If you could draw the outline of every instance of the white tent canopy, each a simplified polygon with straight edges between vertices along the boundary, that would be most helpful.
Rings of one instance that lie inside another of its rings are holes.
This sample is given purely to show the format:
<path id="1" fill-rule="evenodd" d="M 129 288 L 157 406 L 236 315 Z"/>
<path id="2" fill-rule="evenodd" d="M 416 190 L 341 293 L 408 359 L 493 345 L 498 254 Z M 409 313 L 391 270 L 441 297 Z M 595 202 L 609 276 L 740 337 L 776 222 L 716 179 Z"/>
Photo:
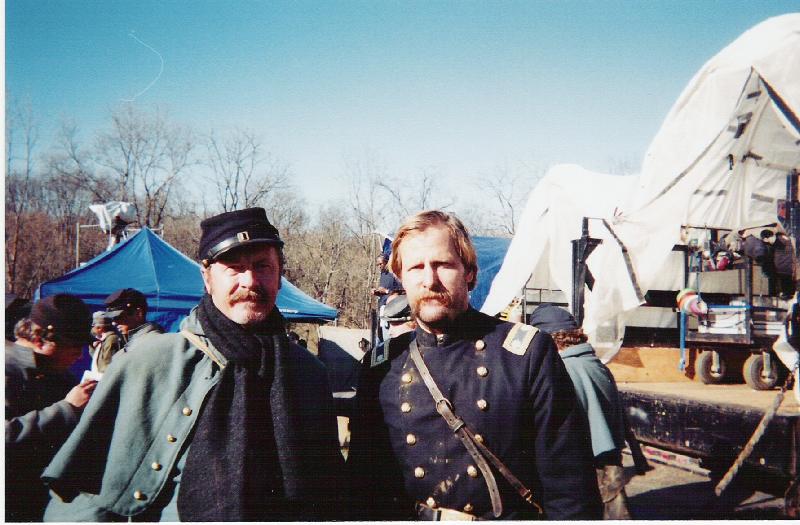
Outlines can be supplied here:
<path id="1" fill-rule="evenodd" d="M 569 298 L 572 280 L 572 246 L 570 241 L 581 236 L 583 217 L 603 218 L 612 217 L 619 205 L 636 184 L 638 177 L 609 175 L 589 171 L 579 166 L 565 164 L 551 168 L 531 193 L 518 223 L 515 235 L 510 244 L 502 266 L 495 278 L 482 308 L 484 312 L 495 314 L 504 308 L 520 291 L 530 279 L 537 288 L 563 290 Z M 608 232 L 599 220 L 591 220 L 589 224 L 591 236 L 599 238 L 608 237 Z"/>
<path id="2" fill-rule="evenodd" d="M 620 190 L 615 199 L 598 190 L 606 185 L 605 176 L 583 172 L 588 179 L 572 185 L 563 173 L 579 173 L 577 166 L 554 168 L 532 193 L 518 231 L 483 309 L 488 314 L 501 307 L 522 287 L 544 252 L 550 254 L 552 278 L 569 298 L 571 294 L 571 240 L 581 236 L 574 224 L 551 223 L 559 213 L 549 208 L 547 214 L 541 213 L 542 201 L 568 209 L 564 213 L 574 217 L 575 205 L 582 206 L 582 216 L 604 217 L 618 239 L 628 250 L 630 268 L 617 241 L 599 228 L 590 229 L 592 236 L 604 239 L 586 261 L 596 281 L 593 291 L 586 293 L 584 327 L 590 334 L 607 322 L 614 324 L 643 302 L 643 294 L 654 286 L 663 274 L 673 245 L 680 240 L 680 225 L 719 227 L 738 229 L 777 221 L 777 200 L 786 196 L 786 176 L 792 169 L 800 170 L 800 128 L 796 116 L 800 107 L 800 14 L 790 14 L 767 20 L 747 31 L 704 65 L 679 96 L 646 153 L 641 174 L 628 194 Z M 559 190 L 558 175 L 565 177 L 567 191 Z M 598 183 L 588 182 L 595 176 Z"/>

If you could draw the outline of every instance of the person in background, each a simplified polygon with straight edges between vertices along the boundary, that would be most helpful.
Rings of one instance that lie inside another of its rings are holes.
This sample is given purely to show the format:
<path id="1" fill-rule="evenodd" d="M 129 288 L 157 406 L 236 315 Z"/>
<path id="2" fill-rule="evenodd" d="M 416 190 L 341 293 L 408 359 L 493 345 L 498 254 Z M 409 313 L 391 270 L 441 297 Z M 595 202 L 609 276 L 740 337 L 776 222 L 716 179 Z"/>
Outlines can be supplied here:
<path id="1" fill-rule="evenodd" d="M 403 288 L 395 275 L 387 268 L 388 256 L 382 253 L 376 257 L 376 265 L 380 271 L 378 288 L 372 288 L 372 294 L 379 297 L 378 303 L 379 307 L 384 306 L 389 295 L 393 292 Z"/>
<path id="2" fill-rule="evenodd" d="M 588 429 L 569 377 L 550 337 L 530 326 L 503 322 L 469 307 L 469 291 L 475 287 L 478 268 L 475 249 L 461 221 L 442 211 L 425 211 L 412 216 L 401 226 L 393 242 L 391 266 L 402 282 L 417 329 L 389 339 L 389 348 L 382 359 L 365 358 L 357 392 L 348 462 L 356 493 L 363 499 L 367 518 L 400 520 L 414 517 L 423 520 L 529 519 L 539 517 L 541 508 L 548 519 L 599 519 L 602 512 L 592 460 Z"/>
<path id="3" fill-rule="evenodd" d="M 413 331 L 416 327 L 407 298 L 404 294 L 392 293 L 388 298 L 381 321 L 388 324 L 388 336 L 386 340 L 378 342 L 376 346 L 370 354 L 370 358 L 373 364 L 386 359 L 388 355 L 391 344 L 393 338 L 397 338 L 403 334 Z"/>
<path id="4" fill-rule="evenodd" d="M 126 288 L 115 291 L 104 300 L 106 307 L 106 315 L 116 326 L 119 336 L 119 348 L 127 352 L 130 343 L 136 338 L 149 333 L 163 333 L 164 329 L 156 323 L 146 321 L 148 306 L 146 296 L 136 289 Z"/>
<path id="5" fill-rule="evenodd" d="M 530 315 L 529 324 L 551 335 L 573 383 L 579 401 L 588 419 L 599 488 L 604 505 L 604 519 L 630 519 L 624 487 L 625 482 L 621 454 L 625 444 L 624 410 L 614 378 L 610 371 L 600 360 L 573 316 L 567 310 L 546 302 L 540 306 Z"/>
<path id="6" fill-rule="evenodd" d="M 378 332 L 378 336 L 379 341 L 384 341 L 389 337 L 388 330 L 388 325 L 383 319 L 384 315 L 383 311 L 390 295 L 402 292 L 402 286 L 395 275 L 387 268 L 388 254 L 382 253 L 376 257 L 376 265 L 380 271 L 378 288 L 372 288 L 372 294 L 378 297 L 377 313 L 381 328 Z"/>
<path id="7" fill-rule="evenodd" d="M 119 337 L 115 330 L 111 321 L 104 311 L 98 311 L 93 313 L 92 320 L 92 333 L 95 339 L 92 343 L 90 351 L 92 355 L 92 366 L 91 371 L 99 373 L 104 373 L 111 361 L 113 357 L 121 348 Z"/>
<path id="8" fill-rule="evenodd" d="M 6 341 L 5 354 L 5 389 L 6 401 L 5 424 L 6 435 L 5 462 L 6 473 L 5 496 L 6 521 L 41 521 L 48 499 L 47 490 L 39 477 L 44 468 L 75 426 L 96 385 L 96 381 L 87 381 L 75 386 L 75 380 L 66 370 L 81 357 L 84 344 L 88 344 L 90 337 L 90 317 L 88 307 L 78 298 L 64 293 L 42 299 L 33 306 L 29 318 L 19 320 L 16 326 L 17 340 L 13 343 Z"/>
<path id="9" fill-rule="evenodd" d="M 337 500 L 346 496 L 343 458 L 339 449 L 337 422 L 325 367 L 309 351 L 288 341 L 283 318 L 275 304 L 284 267 L 283 242 L 261 207 L 223 213 L 202 221 L 199 256 L 206 293 L 182 324 L 180 333 L 152 334 L 131 339 L 128 357 L 112 362 L 77 427 L 42 475 L 53 493 L 44 518 L 49 521 L 209 521 L 288 521 L 341 518 L 346 507 Z"/>

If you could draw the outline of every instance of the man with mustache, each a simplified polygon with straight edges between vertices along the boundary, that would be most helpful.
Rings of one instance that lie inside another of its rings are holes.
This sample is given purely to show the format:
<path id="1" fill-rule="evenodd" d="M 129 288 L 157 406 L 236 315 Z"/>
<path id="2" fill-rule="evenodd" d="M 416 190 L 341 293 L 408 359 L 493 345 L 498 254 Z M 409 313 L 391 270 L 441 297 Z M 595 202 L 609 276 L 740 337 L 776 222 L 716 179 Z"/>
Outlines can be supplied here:
<path id="1" fill-rule="evenodd" d="M 441 520 L 528 519 L 544 516 L 548 519 L 599 519 L 603 515 L 595 478 L 588 429 L 568 375 L 550 337 L 530 326 L 503 322 L 469 307 L 469 291 L 475 286 L 478 267 L 475 250 L 461 221 L 442 211 L 425 211 L 411 217 L 400 227 L 392 246 L 391 269 L 402 280 L 417 327 L 415 331 L 390 340 L 388 354 L 381 359 L 365 358 L 358 393 L 348 460 L 357 492 L 367 504 L 364 518 Z"/>
<path id="2" fill-rule="evenodd" d="M 340 517 L 341 505 L 336 499 L 344 484 L 335 413 L 324 366 L 310 352 L 288 341 L 283 319 L 275 305 L 284 264 L 282 241 L 261 207 L 225 213 L 203 220 L 199 254 L 206 294 L 175 334 L 148 334 L 134 340 L 130 349 L 136 359 L 113 360 L 77 428 L 42 476 L 54 493 L 44 519 L 55 521 L 117 521 L 128 517 L 137 521 L 274 521 L 329 519 Z"/>

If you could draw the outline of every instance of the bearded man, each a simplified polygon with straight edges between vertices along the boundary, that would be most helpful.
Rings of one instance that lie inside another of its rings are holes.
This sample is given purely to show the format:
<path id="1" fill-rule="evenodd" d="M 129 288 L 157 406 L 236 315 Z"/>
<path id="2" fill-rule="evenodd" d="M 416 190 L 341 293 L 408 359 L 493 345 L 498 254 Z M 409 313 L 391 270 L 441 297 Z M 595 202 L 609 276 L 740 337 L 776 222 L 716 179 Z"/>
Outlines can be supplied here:
<path id="1" fill-rule="evenodd" d="M 367 355 L 358 390 L 348 461 L 358 493 L 367 504 L 366 519 L 472 520 L 483 519 L 600 519 L 602 510 L 595 478 L 588 428 L 568 375 L 550 337 L 529 326 L 503 322 L 470 308 L 468 292 L 476 286 L 477 256 L 466 229 L 456 217 L 440 211 L 424 211 L 405 220 L 392 243 L 391 270 L 402 279 L 417 329 L 390 341 L 388 355 L 377 360 Z"/>
<path id="2" fill-rule="evenodd" d="M 224 213 L 203 221 L 199 255 L 206 294 L 175 334 L 149 334 L 133 341 L 130 350 L 137 358 L 116 360 L 109 366 L 79 424 L 42 476 L 54 493 L 44 519 L 56 521 L 116 521 L 127 518 L 143 521 L 273 521 L 339 518 L 336 491 L 341 491 L 343 462 L 339 449 L 335 413 L 324 366 L 307 350 L 288 341 L 282 317 L 275 305 L 283 268 L 283 243 L 261 207 Z"/>

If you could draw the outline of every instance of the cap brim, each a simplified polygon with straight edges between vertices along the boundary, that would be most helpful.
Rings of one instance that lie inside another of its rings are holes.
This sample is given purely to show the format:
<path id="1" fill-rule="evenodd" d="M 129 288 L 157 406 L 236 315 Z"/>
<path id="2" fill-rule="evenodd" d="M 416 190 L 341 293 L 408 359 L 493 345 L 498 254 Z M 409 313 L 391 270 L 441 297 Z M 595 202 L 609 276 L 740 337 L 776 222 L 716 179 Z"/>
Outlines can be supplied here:
<path id="1" fill-rule="evenodd" d="M 211 257 L 211 260 L 217 260 L 223 255 L 237 249 L 260 244 L 266 244 L 281 247 L 284 245 L 283 241 L 272 239 L 251 239 L 246 241 L 242 241 L 226 246 Z"/>
<path id="2" fill-rule="evenodd" d="M 118 310 L 111 310 L 106 312 L 105 314 L 108 319 L 113 319 L 117 317 L 124 312 L 123 308 Z"/>

